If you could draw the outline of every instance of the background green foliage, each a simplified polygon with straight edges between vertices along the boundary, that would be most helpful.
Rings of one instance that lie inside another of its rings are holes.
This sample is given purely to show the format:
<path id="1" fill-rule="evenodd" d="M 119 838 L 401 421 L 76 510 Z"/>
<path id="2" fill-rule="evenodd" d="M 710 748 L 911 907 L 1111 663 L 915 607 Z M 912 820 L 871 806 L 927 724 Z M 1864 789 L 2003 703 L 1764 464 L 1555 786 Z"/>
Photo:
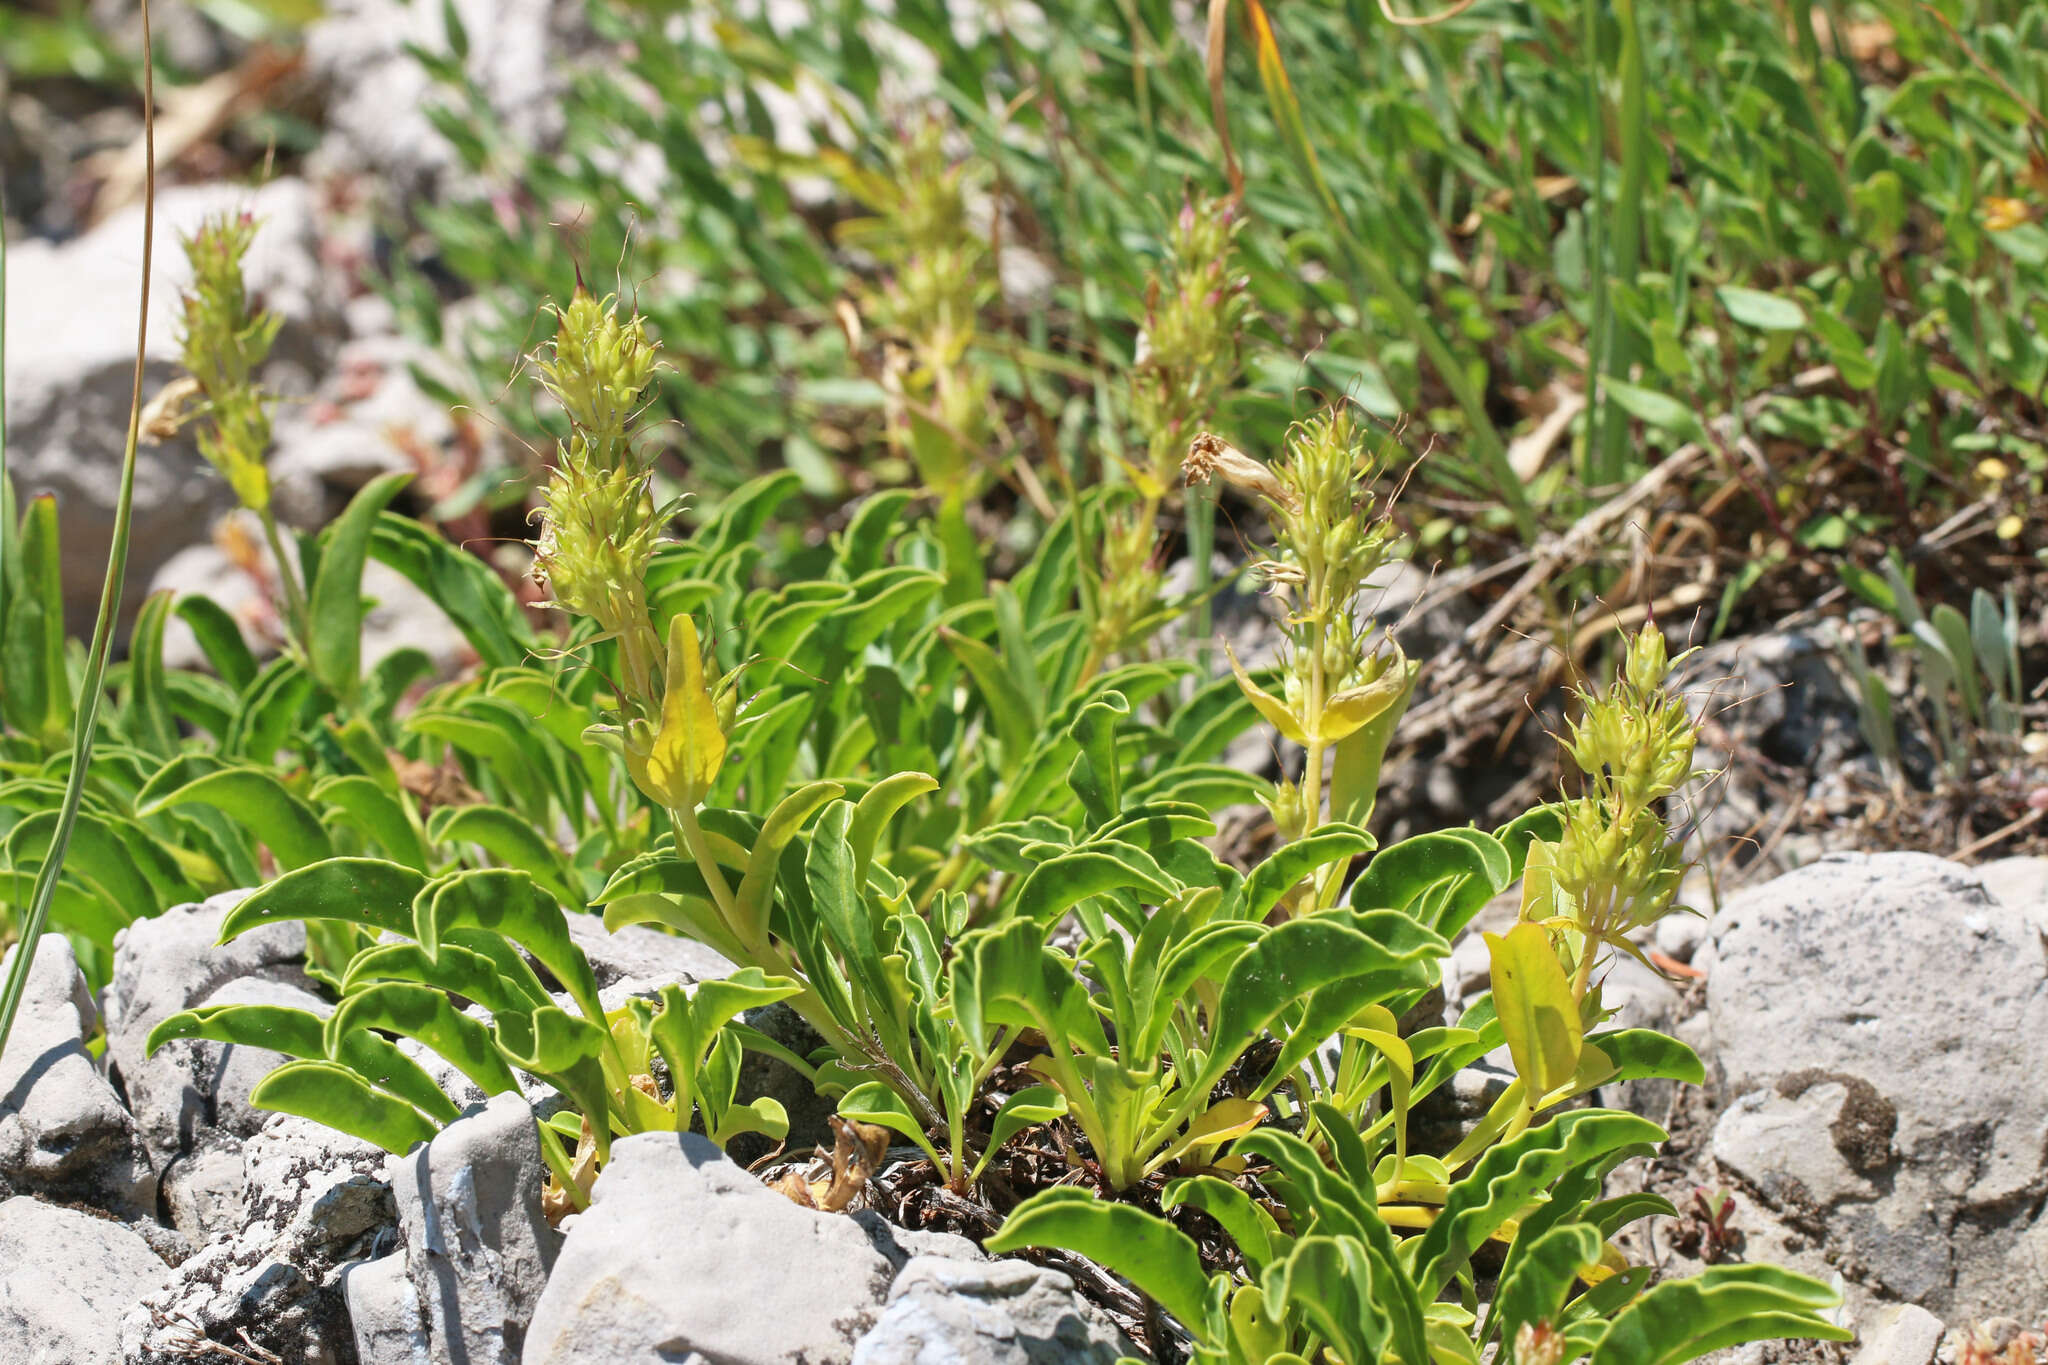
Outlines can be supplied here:
<path id="1" fill-rule="evenodd" d="M 1536 412 L 1554 381 L 1583 391 L 1589 368 L 1606 372 L 1574 458 L 1553 458 L 1530 488 L 1547 522 L 1558 526 L 1677 447 L 1707 446 L 1686 477 L 1725 511 L 1705 530 L 1724 561 L 1730 603 L 1768 576 L 1802 593 L 1832 585 L 1834 562 L 1922 532 L 1982 495 L 2003 515 L 2035 506 L 2048 461 L 2037 438 L 2048 349 L 2040 336 L 2048 231 L 2025 215 L 2043 204 L 2048 15 L 2020 3 L 1827 5 L 1813 14 L 1725 2 L 1653 8 L 1484 3 L 1439 26 L 1396 29 L 1366 0 L 1276 7 L 1268 52 L 1233 5 L 1221 93 L 1251 212 L 1240 254 L 1264 326 L 1249 351 L 1252 382 L 1223 422 L 1239 445 L 1264 453 L 1317 393 L 1347 393 L 1381 417 L 1411 416 L 1437 439 L 1411 503 L 1427 548 L 1513 530 L 1512 495 L 1489 451 Z M 1004 244 L 1029 248 L 1053 271 L 1049 299 L 989 310 L 984 338 L 1024 456 L 1086 469 L 1125 438 L 1096 381 L 1128 366 L 1143 287 L 1182 189 L 1225 190 L 1199 31 L 1177 28 L 1165 0 L 1060 0 L 1029 21 L 982 7 L 909 0 L 885 19 L 864 5 L 815 3 L 793 24 L 727 11 L 689 27 L 668 13 L 595 3 L 590 18 L 623 54 L 578 78 L 561 154 L 521 157 L 468 112 L 455 61 L 435 58 L 452 94 L 441 123 L 494 196 L 425 210 L 418 260 L 497 301 L 498 323 L 469 338 L 478 393 L 494 393 L 532 326 L 531 299 L 618 268 L 678 365 L 659 401 L 696 484 L 728 487 L 763 462 L 787 462 L 816 494 L 905 471 L 868 463 L 877 393 L 848 356 L 830 307 L 866 264 L 833 233 L 850 205 L 830 188 L 844 159 L 872 166 L 924 107 L 889 102 L 905 66 L 934 66 L 932 97 L 993 172 Z M 767 92 L 801 95 L 814 150 L 778 150 Z M 1988 581 L 2041 534 L 2024 525 L 1989 558 L 1943 569 Z M 425 276 L 401 269 L 391 286 L 430 332 L 438 310 Z M 1476 402 L 1462 404 L 1431 355 L 1441 351 Z M 2007 476 L 1987 488 L 1972 474 L 1994 452 Z M 1027 393 L 1043 424 L 1017 413 Z"/>

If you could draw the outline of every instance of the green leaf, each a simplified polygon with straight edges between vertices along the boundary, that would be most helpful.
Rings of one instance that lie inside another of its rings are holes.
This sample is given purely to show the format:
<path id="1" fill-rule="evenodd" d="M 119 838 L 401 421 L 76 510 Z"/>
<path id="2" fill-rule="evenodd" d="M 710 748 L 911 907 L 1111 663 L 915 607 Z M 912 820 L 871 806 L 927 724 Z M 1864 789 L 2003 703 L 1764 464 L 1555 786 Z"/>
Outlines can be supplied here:
<path id="1" fill-rule="evenodd" d="M 137 748 L 163 758 L 177 753 L 180 735 L 172 713 L 163 659 L 163 637 L 171 600 L 170 592 L 156 592 L 147 597 L 137 617 L 130 640 L 126 718 L 130 735 Z"/>
<path id="2" fill-rule="evenodd" d="M 1253 869 L 1244 883 L 1242 918 L 1261 921 L 1289 890 L 1318 869 L 1332 863 L 1349 860 L 1372 851 L 1375 841 L 1363 830 L 1347 825 L 1325 825 L 1306 837 L 1282 846 Z M 1352 904 L 1361 905 L 1354 888 Z"/>
<path id="3" fill-rule="evenodd" d="M 308 1011 L 282 1006 L 254 1004 L 227 1004 L 201 1007 L 172 1014 L 156 1025 L 146 1038 L 146 1054 L 152 1055 L 167 1042 L 181 1039 L 199 1039 L 277 1051 L 296 1058 L 326 1059 L 322 1017 Z"/>
<path id="4" fill-rule="evenodd" d="M 902 772 L 878 781 L 859 797 L 845 835 L 855 858 L 855 884 L 863 884 L 877 844 L 883 831 L 897 812 L 914 799 L 937 790 L 940 784 L 930 775 L 919 772 Z"/>
<path id="5" fill-rule="evenodd" d="M 1203 1174 L 1176 1180 L 1168 1184 L 1159 1196 L 1162 1210 L 1169 1212 L 1185 1205 L 1201 1209 L 1220 1224 L 1230 1236 L 1254 1278 L 1272 1261 L 1281 1232 L 1272 1214 L 1238 1186 L 1211 1175 Z"/>
<path id="6" fill-rule="evenodd" d="M 1152 856 L 1133 846 L 1113 841 L 1061 853 L 1040 864 L 1025 878 L 1015 897 L 1014 914 L 1049 929 L 1062 915 L 1082 901 L 1117 890 L 1136 891 L 1156 905 L 1172 898 L 1177 889 Z"/>
<path id="7" fill-rule="evenodd" d="M 494 1020 L 493 1030 L 499 1049 L 517 1066 L 554 1084 L 581 1110 L 591 1126 L 601 1162 L 608 1159 L 610 1147 L 610 1106 L 599 1058 L 607 1040 L 603 1027 L 587 1018 L 579 1018 L 551 1005 L 526 1014 L 503 1015 Z"/>
<path id="8" fill-rule="evenodd" d="M 375 842 L 387 856 L 407 866 L 423 872 L 428 868 L 428 855 L 417 828 L 402 802 L 373 778 L 359 773 L 322 779 L 312 790 L 312 799 L 336 812 Z"/>
<path id="9" fill-rule="evenodd" d="M 260 925 L 289 920 L 335 919 L 376 930 L 411 935 L 413 902 L 428 882 L 422 873 L 389 861 L 366 858 L 334 858 L 288 872 L 242 900 L 224 918 L 219 941 L 223 944 Z"/>
<path id="10" fill-rule="evenodd" d="M 949 628 L 941 628 L 940 637 L 972 676 L 986 704 L 998 738 L 1008 759 L 1012 763 L 1029 751 L 1037 732 L 1029 704 L 1008 669 L 988 645 Z"/>
<path id="11" fill-rule="evenodd" d="M 9 572 L 18 572 L 20 586 L 9 588 L 3 638 L 0 642 L 0 698 L 7 720 L 50 750 L 62 747 L 71 724 L 71 694 L 67 671 L 61 550 L 56 500 L 47 494 L 32 499 L 21 520 L 17 557 L 9 554 Z"/>
<path id="12" fill-rule="evenodd" d="M 448 874 L 420 892 L 413 904 L 410 931 L 430 954 L 435 953 L 443 936 L 456 929 L 476 929 L 498 934 L 520 945 L 559 981 L 589 1021 L 603 1020 L 596 979 L 585 955 L 571 937 L 562 907 L 527 874 L 515 869 L 477 869 Z"/>
<path id="13" fill-rule="evenodd" d="M 1425 985 L 1436 960 L 1449 950 L 1440 938 L 1408 922 L 1412 937 L 1405 946 L 1379 941 L 1340 913 L 1291 920 L 1268 933 L 1235 959 L 1222 986 L 1211 1033 L 1209 1058 L 1193 1084 L 1204 1092 L 1218 1083 L 1233 1062 L 1284 1011 L 1319 990 L 1343 981 L 1378 982 L 1381 990 L 1398 990 L 1404 985 Z M 1388 915 L 1387 929 L 1400 927 L 1400 917 Z M 1355 1007 L 1372 1002 L 1356 998 Z"/>
<path id="14" fill-rule="evenodd" d="M 739 919 L 764 938 L 773 906 L 777 867 L 783 850 L 818 810 L 841 795 L 844 789 L 839 782 L 815 781 L 784 798 L 768 816 L 751 851 L 746 871 L 736 894 Z"/>
<path id="15" fill-rule="evenodd" d="M 562 852 L 542 836 L 527 819 L 500 806 L 481 804 L 445 807 L 435 811 L 428 821 L 428 841 L 436 847 L 458 842 L 475 845 L 509 867 L 527 872 L 535 881 L 565 904 L 581 905 L 585 899 Z"/>
<path id="16" fill-rule="evenodd" d="M 325 1035 L 328 1056 L 338 1058 L 345 1040 L 357 1029 L 376 1029 L 411 1037 L 436 1052 L 488 1094 L 518 1090 L 518 1082 L 495 1048 L 490 1031 L 483 1024 L 458 1010 L 444 991 L 410 982 L 388 981 L 366 986 L 345 998 L 326 1022 Z"/>
<path id="17" fill-rule="evenodd" d="M 1052 1122 L 1068 1113 L 1067 1098 L 1050 1085 L 1035 1085 L 1018 1091 L 1008 1097 L 991 1122 L 990 1135 L 983 1155 L 975 1170 L 975 1176 L 1012 1137 L 1028 1128 Z"/>
<path id="18" fill-rule="evenodd" d="M 1378 851 L 1352 886 L 1349 903 L 1358 910 L 1387 909 L 1407 911 L 1447 938 L 1453 937 L 1506 884 L 1509 856 L 1497 840 L 1476 830 L 1436 832 L 1415 836 Z"/>
<path id="19" fill-rule="evenodd" d="M 239 694 L 244 692 L 257 675 L 258 665 L 242 636 L 239 626 L 228 612 L 208 596 L 193 594 L 179 598 L 172 610 L 193 632 L 202 652 L 222 682 Z"/>
<path id="20" fill-rule="evenodd" d="M 290 657 L 279 657 L 266 666 L 243 695 L 241 706 L 221 744 L 222 752 L 260 765 L 271 763 L 282 746 L 296 733 L 298 718 L 317 685 L 314 677 Z"/>
<path id="21" fill-rule="evenodd" d="M 537 645 L 519 603 L 496 572 L 481 559 L 460 549 L 418 523 L 385 511 L 376 521 L 369 549 L 370 555 L 401 574 L 435 602 L 455 625 L 488 668 L 508 667 L 524 662 Z"/>
<path id="22" fill-rule="evenodd" d="M 866 1082 L 852 1088 L 840 1098 L 837 1107 L 839 1115 L 851 1121 L 879 1125 L 911 1140 L 925 1152 L 928 1159 L 943 1172 L 948 1168 L 911 1106 L 890 1087 L 880 1082 Z"/>
<path id="23" fill-rule="evenodd" d="M 434 955 L 415 942 L 394 942 L 367 947 L 351 959 L 339 985 L 344 997 L 382 981 L 412 982 L 473 1000 L 494 1014 L 529 1010 L 551 1002 L 530 969 L 523 974 L 505 972 L 489 955 L 444 941 Z"/>
<path id="24" fill-rule="evenodd" d="M 453 1122 L 461 1112 L 421 1066 L 376 1033 L 361 1029 L 342 1039 L 334 1057 L 328 1056 L 323 1019 L 307 1011 L 255 1004 L 204 1005 L 166 1018 L 151 1032 L 147 1045 L 150 1053 L 172 1039 L 201 1039 L 280 1052 L 292 1058 L 339 1061 L 378 1089 L 396 1095 L 441 1123 Z"/>
<path id="25" fill-rule="evenodd" d="M 1068 733 L 1080 750 L 1068 773 L 1069 786 L 1080 799 L 1091 827 L 1105 825 L 1122 810 L 1121 771 L 1116 752 L 1117 727 L 1130 716 L 1130 705 L 1120 693 L 1110 692 L 1083 707 Z"/>
<path id="26" fill-rule="evenodd" d="M 1717 296 L 1731 318 L 1743 325 L 1766 331 L 1800 331 L 1808 324 L 1806 312 L 1798 303 L 1780 296 L 1734 285 L 1725 285 L 1716 290 Z"/>
<path id="27" fill-rule="evenodd" d="M 1667 1079 L 1695 1085 L 1705 1084 L 1704 1066 L 1694 1050 L 1679 1040 L 1652 1030 L 1627 1029 L 1586 1036 L 1585 1045 L 1598 1047 L 1617 1069 L 1600 1084 L 1639 1079 Z"/>
<path id="28" fill-rule="evenodd" d="M 259 1108 L 301 1116 L 372 1143 L 394 1154 L 403 1155 L 419 1142 L 432 1139 L 438 1127 L 410 1105 L 376 1089 L 349 1068 L 338 1063 L 297 1060 L 273 1070 L 250 1091 L 250 1103 Z"/>
<path id="29" fill-rule="evenodd" d="M 1376 1299 L 1372 1266 L 1364 1244 L 1355 1238 L 1312 1235 L 1300 1238 L 1285 1258 L 1262 1277 L 1268 1302 L 1283 1311 L 1296 1312 L 1315 1327 L 1346 1361 L 1380 1361 L 1392 1329 Z"/>
<path id="30" fill-rule="evenodd" d="M 410 472 L 399 471 L 377 477 L 354 496 L 340 517 L 322 533 L 318 569 L 308 595 L 308 656 L 312 674 L 338 696 L 352 699 L 358 687 L 363 614 L 362 575 L 372 533 L 386 504 L 413 478 Z"/>
<path id="31" fill-rule="evenodd" d="M 1171 1224 L 1134 1206 L 1103 1201 L 1087 1190 L 1059 1187 L 1040 1191 L 1014 1209 L 1000 1230 L 985 1242 L 986 1249 L 1001 1256 L 1031 1246 L 1064 1248 L 1111 1268 L 1154 1299 L 1185 1326 L 1199 1331 L 1204 1323 L 1208 1286 L 1195 1243 Z"/>
<path id="32" fill-rule="evenodd" d="M 1583 1223 L 1569 1223 L 1549 1228 L 1528 1242 L 1501 1281 L 1494 1310 L 1499 1316 L 1501 1340 L 1510 1344 L 1524 1323 L 1557 1325 L 1564 1299 L 1582 1269 L 1598 1264 L 1604 1241 L 1598 1229 Z"/>
<path id="33" fill-rule="evenodd" d="M 1634 1115 L 1604 1110 L 1573 1111 L 1489 1149 L 1451 1189 L 1437 1218 L 1421 1238 L 1414 1254 L 1416 1285 L 1425 1298 L 1433 1298 L 1464 1268 L 1479 1245 L 1538 1198 L 1563 1174 L 1616 1150 L 1659 1142 L 1665 1135 L 1657 1125 Z"/>
<path id="34" fill-rule="evenodd" d="M 1658 1283 L 1617 1314 L 1591 1357 L 1591 1365 L 1681 1365 L 1715 1350 L 1747 1342 L 1792 1337 L 1836 1341 L 1849 1341 L 1853 1334 L 1819 1316 L 1840 1303 L 1840 1296 L 1828 1286 L 1792 1272 L 1767 1265 L 1736 1264 L 1711 1266 L 1695 1277 Z"/>
<path id="35" fill-rule="evenodd" d="M 330 857 L 333 851 L 321 819 L 315 810 L 268 770 L 251 765 L 238 765 L 204 774 L 160 796 L 136 813 L 143 818 L 193 802 L 213 807 L 235 819 L 275 855 L 281 869 L 298 869 Z"/>
<path id="36" fill-rule="evenodd" d="M 1671 396 L 1610 377 L 1604 381 L 1603 391 L 1627 412 L 1649 426 L 1689 443 L 1706 444 L 1708 439 L 1706 431 L 1693 407 Z"/>

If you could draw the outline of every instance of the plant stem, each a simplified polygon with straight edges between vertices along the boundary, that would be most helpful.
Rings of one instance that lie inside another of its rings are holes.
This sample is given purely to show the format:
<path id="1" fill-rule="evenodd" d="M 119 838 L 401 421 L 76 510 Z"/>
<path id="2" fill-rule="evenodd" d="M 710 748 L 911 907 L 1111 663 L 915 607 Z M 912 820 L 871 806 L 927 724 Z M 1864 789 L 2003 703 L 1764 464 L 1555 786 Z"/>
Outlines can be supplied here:
<path id="1" fill-rule="evenodd" d="M 283 540 L 274 516 L 266 506 L 257 513 L 277 568 L 278 577 L 286 599 L 287 614 L 293 636 L 302 651 L 310 651 L 310 624 L 304 592 L 299 585 L 295 562 L 287 556 Z"/>
<path id="2" fill-rule="evenodd" d="M 28 911 L 21 925 L 13 966 L 0 990 L 0 1050 L 4 1050 L 30 976 L 79 811 L 93 747 L 107 661 L 118 616 L 128 554 L 144 380 L 155 205 L 154 81 L 149 2 L 141 0 L 143 103 L 145 171 L 140 298 L 130 409 L 108 565 L 74 719 L 72 757 L 57 822 L 36 878 Z"/>

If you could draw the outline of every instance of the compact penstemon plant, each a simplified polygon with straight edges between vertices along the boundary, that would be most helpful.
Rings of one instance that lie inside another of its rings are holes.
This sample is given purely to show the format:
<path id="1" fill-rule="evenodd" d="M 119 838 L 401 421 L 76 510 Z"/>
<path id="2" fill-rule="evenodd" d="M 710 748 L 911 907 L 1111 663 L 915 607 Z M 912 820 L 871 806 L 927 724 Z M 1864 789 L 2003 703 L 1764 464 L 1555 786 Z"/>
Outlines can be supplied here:
<path id="1" fill-rule="evenodd" d="M 1316 997 L 1265 1022 L 1283 1048 L 1276 1069 L 1303 1104 L 1301 1132 L 1263 1124 L 1235 1137 L 1227 1157 L 1167 1182 L 1157 1198 L 1161 1210 L 1200 1209 L 1227 1233 L 1237 1257 L 1214 1268 L 1187 1234 L 1161 1216 L 1075 1188 L 1050 1188 L 1024 1201 L 987 1245 L 997 1251 L 1052 1245 L 1089 1255 L 1125 1275 L 1188 1330 L 1195 1360 L 1216 1365 L 1399 1362 L 1403 1365 L 1474 1365 L 1486 1357 L 1529 1365 L 1682 1362 L 1742 1341 L 1788 1336 L 1847 1339 L 1822 1313 L 1839 1301 L 1828 1287 L 1770 1266 L 1718 1266 L 1693 1279 L 1649 1286 L 1651 1267 L 1629 1265 L 1611 1239 L 1625 1223 L 1673 1208 L 1650 1193 L 1602 1198 L 1605 1175 L 1664 1138 L 1657 1125 L 1627 1112 L 1583 1108 L 1537 1117 L 1604 1084 L 1651 1076 L 1699 1082 L 1702 1068 L 1684 1045 L 1645 1030 L 1592 1031 L 1605 1019 L 1595 973 L 1610 950 L 1636 952 L 1625 936 L 1670 912 L 1682 863 L 1660 809 L 1693 775 L 1694 722 L 1665 685 L 1671 664 L 1653 628 L 1632 640 L 1621 678 L 1585 702 L 1564 747 L 1587 778 L 1586 790 L 1493 832 L 1442 831 L 1379 850 L 1348 892 L 1350 917 L 1401 923 L 1428 963 L 1484 903 L 1521 878 L 1523 917 L 1506 935 L 1490 936 L 1494 989 L 1453 1026 L 1401 1031 L 1397 1017 L 1421 997 L 1415 981 L 1395 979 L 1340 1018 L 1321 1011 Z M 1518 1078 L 1472 1134 L 1441 1155 L 1409 1149 L 1408 1108 L 1473 1059 L 1506 1043 Z M 1324 827 L 1291 845 L 1284 872 L 1251 880 L 1281 886 L 1338 827 Z M 1498 1272 L 1482 1273 L 1473 1258 L 1489 1242 L 1501 1250 Z M 1290 921 L 1271 937 L 1330 923 L 1329 911 Z"/>

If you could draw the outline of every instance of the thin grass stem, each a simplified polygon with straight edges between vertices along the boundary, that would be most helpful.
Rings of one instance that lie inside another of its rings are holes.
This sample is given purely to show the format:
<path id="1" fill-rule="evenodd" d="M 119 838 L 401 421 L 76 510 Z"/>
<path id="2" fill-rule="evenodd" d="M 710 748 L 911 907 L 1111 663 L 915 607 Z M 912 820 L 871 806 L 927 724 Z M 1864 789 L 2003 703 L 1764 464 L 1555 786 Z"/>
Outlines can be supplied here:
<path id="1" fill-rule="evenodd" d="M 0 990 L 0 1050 L 4 1050 L 30 976 L 79 811 L 93 747 L 104 677 L 119 611 L 127 561 L 142 406 L 155 217 L 155 130 L 151 18 L 148 0 L 140 0 L 145 171 L 140 296 L 130 408 L 113 533 L 99 607 L 75 713 L 70 764 L 63 799 L 48 850 L 39 869 L 10 970 Z"/>

